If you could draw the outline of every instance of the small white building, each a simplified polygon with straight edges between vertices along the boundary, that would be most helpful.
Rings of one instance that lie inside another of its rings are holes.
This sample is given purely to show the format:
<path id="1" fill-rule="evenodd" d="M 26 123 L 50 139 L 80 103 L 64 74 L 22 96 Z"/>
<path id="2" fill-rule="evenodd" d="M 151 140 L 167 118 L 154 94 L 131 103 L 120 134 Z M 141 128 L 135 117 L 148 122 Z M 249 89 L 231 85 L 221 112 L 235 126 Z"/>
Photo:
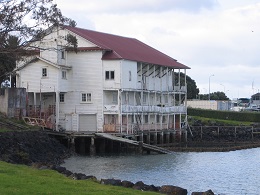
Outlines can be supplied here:
<path id="1" fill-rule="evenodd" d="M 131 134 L 136 130 L 156 130 L 156 131 L 181 129 L 181 124 L 187 117 L 186 95 L 187 91 L 186 78 L 180 79 L 180 72 L 186 74 L 188 67 L 178 62 L 172 58 L 136 39 L 119 36 L 68 26 L 50 29 L 50 33 L 43 40 L 33 43 L 41 50 L 32 52 L 32 56 L 23 63 L 18 64 L 16 69 L 17 77 L 17 87 L 23 87 L 27 89 L 28 99 L 27 112 L 28 116 L 45 118 L 50 128 L 59 131 L 115 132 Z M 66 46 L 66 38 L 68 34 L 76 36 L 78 43 L 77 53 Z"/>
<path id="2" fill-rule="evenodd" d="M 207 109 L 214 110 L 230 110 L 231 105 L 230 101 L 214 100 L 187 100 L 187 106 L 193 108 Z"/>

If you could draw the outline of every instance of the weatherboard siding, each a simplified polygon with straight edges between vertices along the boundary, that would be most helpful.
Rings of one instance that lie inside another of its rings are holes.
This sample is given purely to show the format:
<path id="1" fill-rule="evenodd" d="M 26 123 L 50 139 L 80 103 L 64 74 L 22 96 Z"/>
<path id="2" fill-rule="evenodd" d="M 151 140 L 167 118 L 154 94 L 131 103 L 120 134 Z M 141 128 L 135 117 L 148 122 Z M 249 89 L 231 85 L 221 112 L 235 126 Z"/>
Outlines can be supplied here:
<path id="1" fill-rule="evenodd" d="M 101 81 L 103 81 L 103 85 L 104 89 L 120 89 L 121 87 L 121 60 L 103 60 L 103 77 Z M 108 80 L 106 80 L 105 76 L 105 72 L 108 71 L 114 71 L 114 79 Z"/>
<path id="2" fill-rule="evenodd" d="M 103 101 L 102 94 L 103 90 L 102 85 L 102 70 L 101 51 L 92 51 L 90 52 L 77 52 L 79 53 L 70 52 L 67 58 L 67 64 L 72 67 L 71 73 L 71 77 L 68 82 L 70 83 L 70 87 L 65 95 L 65 102 L 60 104 L 60 115 L 61 121 L 64 120 L 71 118 L 68 116 L 83 114 L 97 114 L 97 130 L 102 130 L 103 120 Z M 92 103 L 82 103 L 81 98 L 82 93 L 92 93 Z M 66 126 L 64 123 L 64 129 Z"/>
<path id="3" fill-rule="evenodd" d="M 122 89 L 136 89 L 137 85 L 137 62 L 125 60 L 122 60 L 121 67 L 121 77 Z"/>
<path id="4" fill-rule="evenodd" d="M 43 92 L 53 92 L 55 88 L 56 89 L 57 89 L 58 77 L 59 69 L 41 61 L 37 61 L 37 62 L 29 64 L 21 70 L 19 72 L 20 87 L 28 88 L 28 92 L 35 92 L 39 93 L 40 91 Z M 47 76 L 46 78 L 42 77 L 42 68 L 47 68 Z"/>

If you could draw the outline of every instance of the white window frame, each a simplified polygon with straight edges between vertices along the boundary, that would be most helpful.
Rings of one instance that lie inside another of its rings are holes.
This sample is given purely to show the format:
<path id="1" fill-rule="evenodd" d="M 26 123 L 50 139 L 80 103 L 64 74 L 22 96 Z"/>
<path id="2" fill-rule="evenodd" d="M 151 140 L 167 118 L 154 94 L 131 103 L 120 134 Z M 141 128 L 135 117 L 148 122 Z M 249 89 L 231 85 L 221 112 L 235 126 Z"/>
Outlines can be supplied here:
<path id="1" fill-rule="evenodd" d="M 133 80 L 132 79 L 132 75 L 130 70 L 129 72 L 129 81 Z"/>
<path id="2" fill-rule="evenodd" d="M 83 92 L 85 93 L 81 93 L 81 103 L 92 103 L 92 99 L 93 97 L 92 93 L 88 92 Z"/>
<path id="3" fill-rule="evenodd" d="M 47 67 L 42 67 L 42 78 L 47 78 L 48 76 L 48 71 Z"/>
<path id="4" fill-rule="evenodd" d="M 105 71 L 105 80 L 115 80 L 115 71 L 114 70 L 112 71 Z"/>
<path id="5" fill-rule="evenodd" d="M 62 76 L 62 79 L 67 79 L 67 70 L 62 70 L 62 74 L 61 72 Z"/>
<path id="6" fill-rule="evenodd" d="M 65 50 L 63 48 L 61 51 L 61 59 L 65 59 Z"/>
<path id="7" fill-rule="evenodd" d="M 59 102 L 61 103 L 65 103 L 65 93 L 60 93 L 59 96 Z"/>

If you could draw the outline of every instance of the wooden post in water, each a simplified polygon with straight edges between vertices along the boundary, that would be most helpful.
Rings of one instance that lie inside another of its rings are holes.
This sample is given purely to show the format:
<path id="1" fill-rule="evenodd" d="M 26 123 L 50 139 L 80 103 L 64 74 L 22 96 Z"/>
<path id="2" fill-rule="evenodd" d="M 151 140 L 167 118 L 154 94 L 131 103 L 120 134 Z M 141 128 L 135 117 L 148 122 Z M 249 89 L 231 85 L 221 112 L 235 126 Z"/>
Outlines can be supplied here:
<path id="1" fill-rule="evenodd" d="M 100 145 L 99 144 L 99 149 L 100 153 L 104 154 L 106 151 L 105 152 L 106 144 L 106 140 L 104 139 L 102 139 Z"/>
<path id="2" fill-rule="evenodd" d="M 154 145 L 157 145 L 157 132 L 158 131 L 154 132 Z"/>
<path id="3" fill-rule="evenodd" d="M 94 137 L 91 137 L 90 151 L 90 156 L 95 156 L 96 154 L 95 140 Z"/>
<path id="4" fill-rule="evenodd" d="M 143 142 L 140 141 L 138 147 L 138 154 L 143 154 Z"/>
<path id="5" fill-rule="evenodd" d="M 146 143 L 149 144 L 150 144 L 150 132 L 148 132 L 147 135 Z"/>
<path id="6" fill-rule="evenodd" d="M 83 137 L 81 138 L 80 139 L 80 152 L 79 153 L 84 155 L 85 153 L 86 155 L 85 142 L 85 138 Z"/>
<path id="7" fill-rule="evenodd" d="M 170 140 L 169 142 L 170 138 L 170 132 L 167 132 L 166 135 L 166 142 L 167 148 L 169 146 Z"/>
<path id="8" fill-rule="evenodd" d="M 73 136 L 70 140 L 70 146 L 71 150 L 75 152 L 76 151 L 75 148 L 75 138 Z"/>
<path id="9" fill-rule="evenodd" d="M 163 138 L 163 132 L 161 132 L 160 135 L 160 144 L 163 144 L 164 139 Z"/>

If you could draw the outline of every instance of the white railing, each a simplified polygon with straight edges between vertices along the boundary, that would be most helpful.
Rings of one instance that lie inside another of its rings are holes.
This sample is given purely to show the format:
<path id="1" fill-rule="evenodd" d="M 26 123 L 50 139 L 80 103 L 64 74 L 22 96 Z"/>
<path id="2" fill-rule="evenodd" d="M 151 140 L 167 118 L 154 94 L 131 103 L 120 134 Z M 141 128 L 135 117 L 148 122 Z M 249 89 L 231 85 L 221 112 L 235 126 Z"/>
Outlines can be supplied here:
<path id="1" fill-rule="evenodd" d="M 104 105 L 104 112 L 107 113 L 117 113 L 119 110 L 119 106 L 117 105 Z"/>
<path id="2" fill-rule="evenodd" d="M 104 132 L 107 133 L 119 133 L 134 134 L 138 134 L 139 132 L 146 131 L 154 131 L 173 130 L 180 130 L 180 127 L 174 126 L 174 124 L 172 123 L 164 123 L 160 124 L 159 123 L 155 124 L 122 124 L 124 125 L 116 124 L 107 124 L 103 125 Z"/>
<path id="3" fill-rule="evenodd" d="M 125 113 L 139 113 L 144 112 L 161 113 L 186 113 L 186 109 L 188 109 L 184 106 L 169 106 L 165 107 L 155 106 L 138 106 L 126 105 L 122 105 L 122 112 Z"/>

